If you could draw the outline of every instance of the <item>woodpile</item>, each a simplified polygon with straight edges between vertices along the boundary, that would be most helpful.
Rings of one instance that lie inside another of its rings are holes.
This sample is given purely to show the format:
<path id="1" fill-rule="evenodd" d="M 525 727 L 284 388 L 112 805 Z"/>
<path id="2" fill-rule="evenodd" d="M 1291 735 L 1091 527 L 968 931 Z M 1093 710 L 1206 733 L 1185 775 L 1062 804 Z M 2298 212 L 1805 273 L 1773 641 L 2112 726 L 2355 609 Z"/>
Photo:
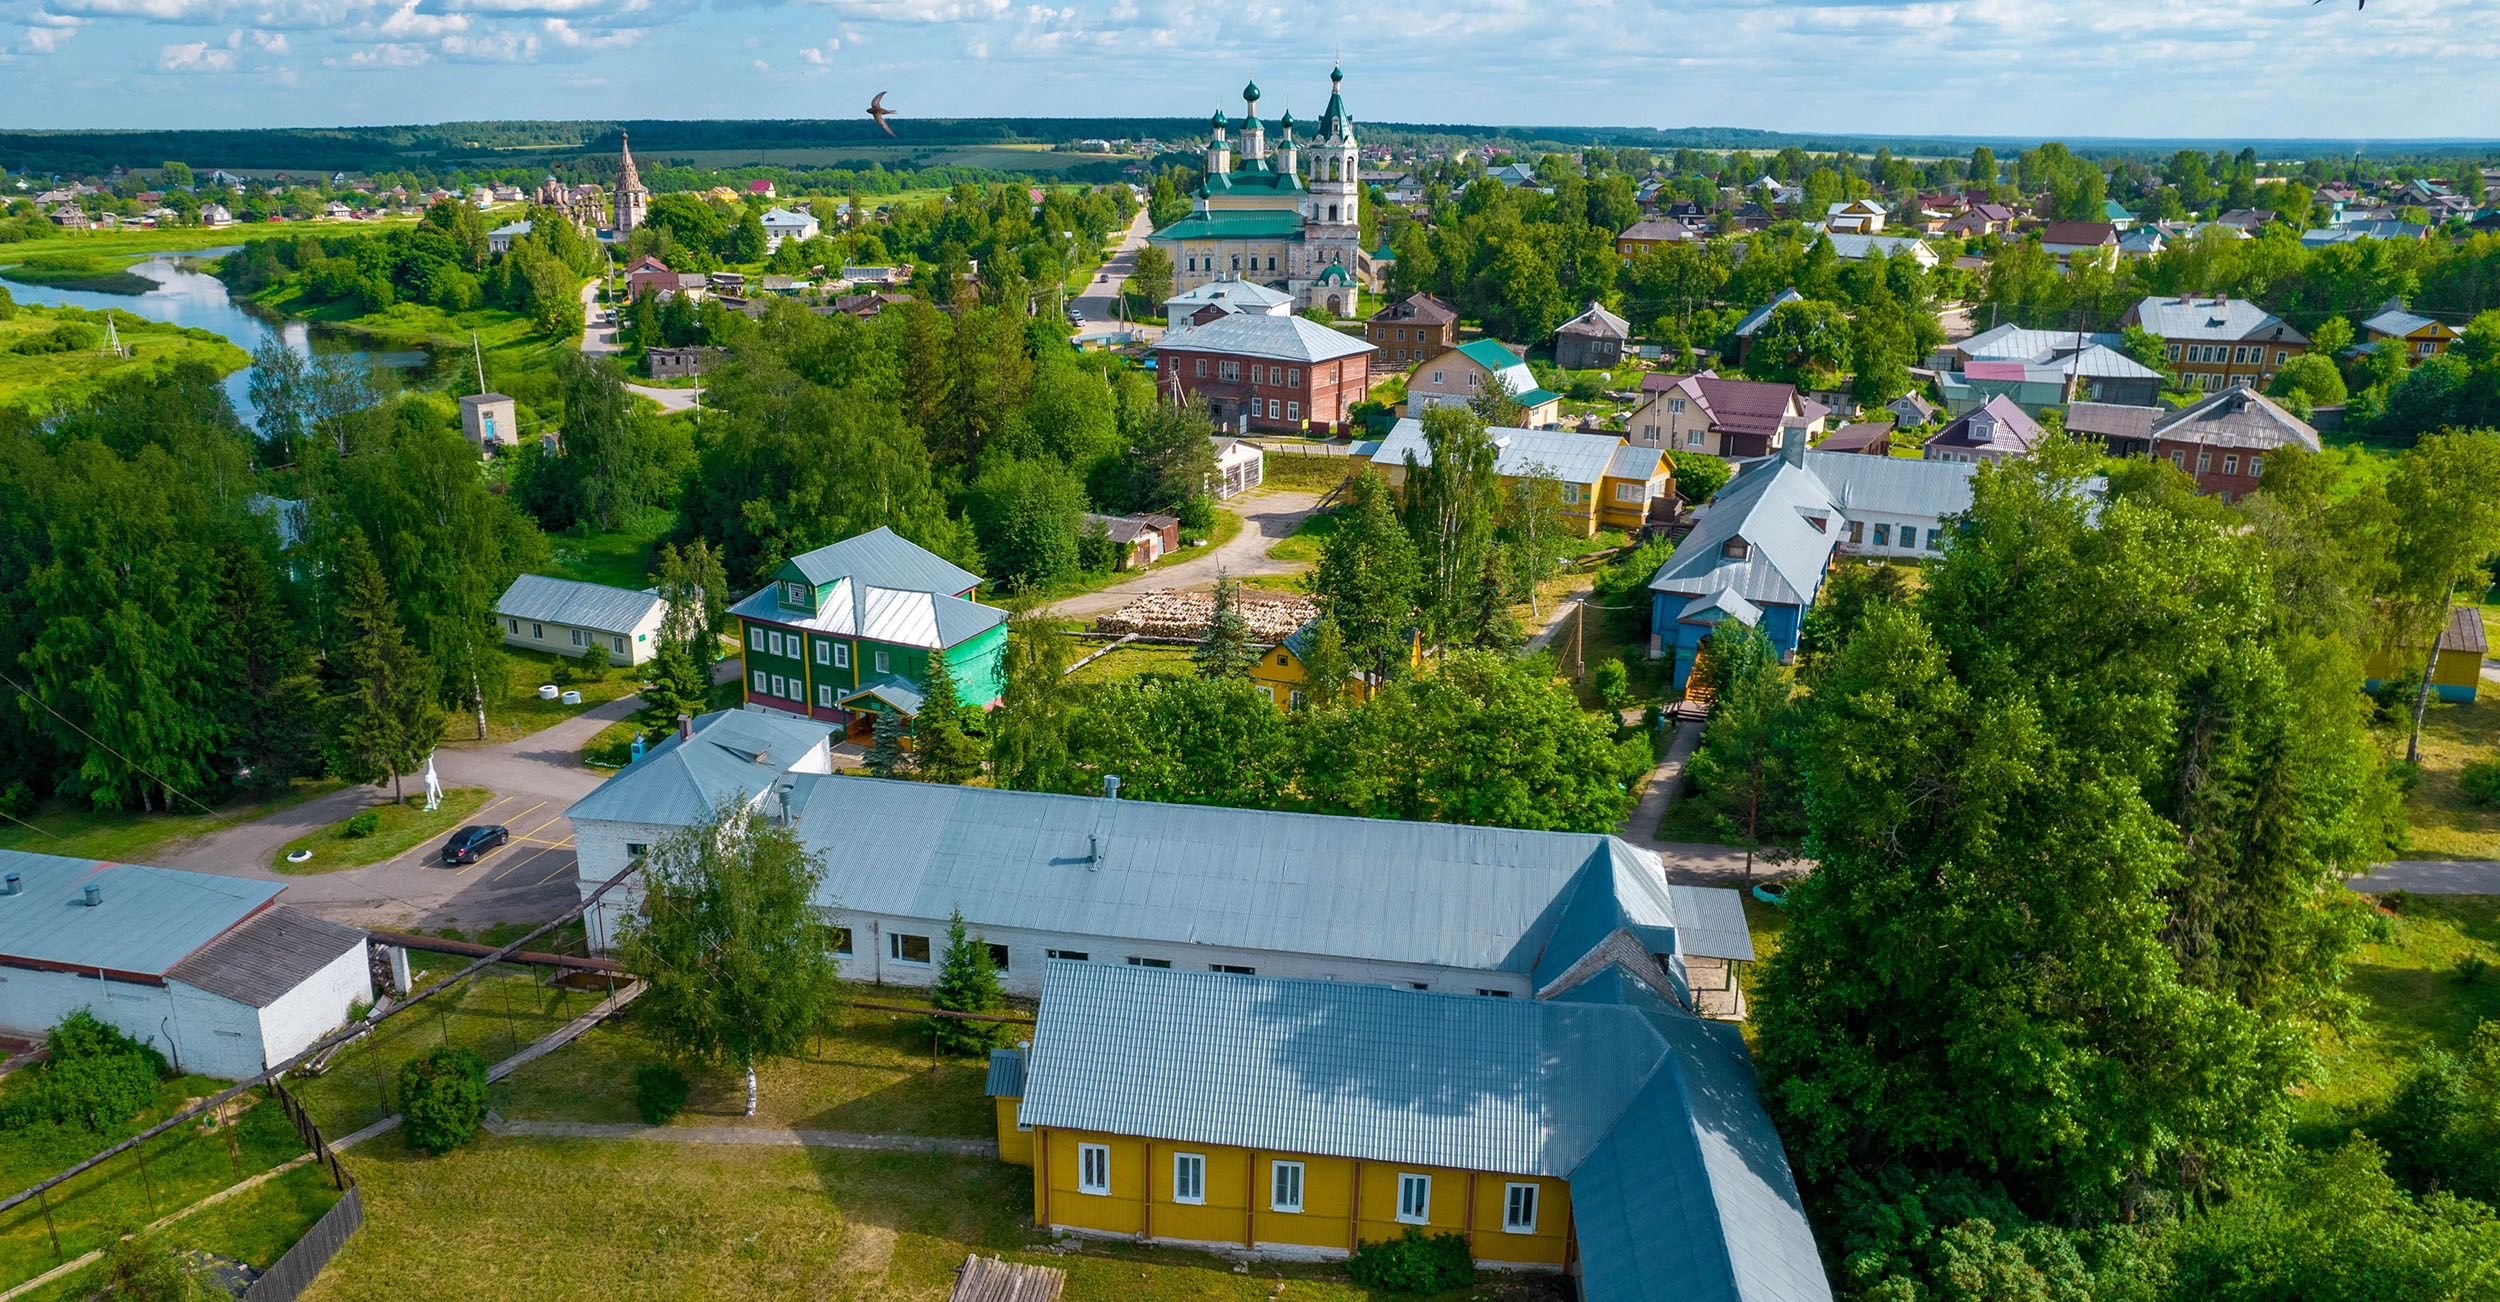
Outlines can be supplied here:
<path id="1" fill-rule="evenodd" d="M 1094 632 L 1194 639 L 1203 638 L 1213 614 L 1214 599 L 1212 591 L 1159 590 L 1151 593 L 1095 621 Z M 1271 646 L 1318 616 L 1316 605 L 1306 597 L 1268 592 L 1244 587 L 1238 590 L 1238 603 L 1254 641 Z"/>

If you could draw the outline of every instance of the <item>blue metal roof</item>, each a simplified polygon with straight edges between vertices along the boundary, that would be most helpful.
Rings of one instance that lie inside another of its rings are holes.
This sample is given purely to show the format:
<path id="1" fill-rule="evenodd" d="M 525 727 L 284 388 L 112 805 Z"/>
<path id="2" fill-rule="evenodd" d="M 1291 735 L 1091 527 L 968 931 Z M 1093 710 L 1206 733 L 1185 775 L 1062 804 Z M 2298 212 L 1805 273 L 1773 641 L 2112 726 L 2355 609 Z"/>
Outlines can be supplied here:
<path id="1" fill-rule="evenodd" d="M 18 873 L 22 887 L 17 895 L 0 895 L 0 959 L 11 958 L 158 978 L 184 959 L 270 903 L 285 889 L 282 883 L 0 849 L 0 873 Z M 84 888 L 99 886 L 102 900 L 95 908 L 84 905 Z"/>
<path id="2" fill-rule="evenodd" d="M 1025 1056 L 1021 1049 L 992 1049 L 985 1084 L 985 1095 L 992 1097 L 1019 1098 L 1023 1095 Z"/>
<path id="3" fill-rule="evenodd" d="M 889 528 L 881 527 L 797 556 L 785 564 L 785 571 L 794 568 L 804 580 L 820 587 L 847 576 L 874 587 L 958 595 L 971 591 L 982 579 L 902 537 Z"/>
<path id="4" fill-rule="evenodd" d="M 494 612 L 499 616 L 547 622 L 617 634 L 633 633 L 659 618 L 666 604 L 656 591 L 623 589 L 606 585 L 525 573 L 517 577 L 498 601 Z"/>
<path id="5" fill-rule="evenodd" d="M 746 803 L 827 741 L 830 726 L 745 709 L 708 713 L 693 720 L 692 738 L 670 736 L 567 810 L 572 818 L 655 824 L 689 824 L 703 820 L 724 802 Z"/>

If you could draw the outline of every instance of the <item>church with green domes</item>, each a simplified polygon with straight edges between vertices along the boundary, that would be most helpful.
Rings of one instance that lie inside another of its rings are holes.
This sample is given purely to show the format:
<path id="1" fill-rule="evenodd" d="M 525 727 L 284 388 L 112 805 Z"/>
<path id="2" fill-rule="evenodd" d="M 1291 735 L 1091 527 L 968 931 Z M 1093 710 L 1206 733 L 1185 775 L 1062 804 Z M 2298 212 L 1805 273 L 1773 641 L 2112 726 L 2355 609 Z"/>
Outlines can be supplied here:
<path id="1" fill-rule="evenodd" d="M 1205 149 L 1205 180 L 1193 197 L 1193 211 L 1150 236 L 1173 260 L 1175 290 L 1183 291 L 1235 277 L 1290 292 L 1299 308 L 1321 307 L 1338 316 L 1354 315 L 1360 246 L 1358 144 L 1341 96 L 1342 69 L 1331 69 L 1331 95 L 1307 145 L 1297 141 L 1293 114 L 1283 116 L 1272 143 L 1258 115 L 1259 88 L 1254 83 L 1244 88 L 1245 113 L 1237 125 L 1216 112 Z"/>

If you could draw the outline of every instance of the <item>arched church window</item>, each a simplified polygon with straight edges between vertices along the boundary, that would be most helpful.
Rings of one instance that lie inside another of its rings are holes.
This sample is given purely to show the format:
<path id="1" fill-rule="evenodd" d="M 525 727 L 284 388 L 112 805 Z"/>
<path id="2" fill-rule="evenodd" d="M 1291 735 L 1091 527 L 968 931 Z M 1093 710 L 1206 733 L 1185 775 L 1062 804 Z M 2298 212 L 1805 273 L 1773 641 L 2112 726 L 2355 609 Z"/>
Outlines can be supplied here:
<path id="1" fill-rule="evenodd" d="M 1329 179 L 1333 181 L 1342 179 L 1340 172 L 1341 160 L 1333 158 L 1329 161 Z"/>
<path id="2" fill-rule="evenodd" d="M 1338 221 L 1338 205 L 1332 204 L 1328 208 L 1328 219 L 1331 223 Z"/>

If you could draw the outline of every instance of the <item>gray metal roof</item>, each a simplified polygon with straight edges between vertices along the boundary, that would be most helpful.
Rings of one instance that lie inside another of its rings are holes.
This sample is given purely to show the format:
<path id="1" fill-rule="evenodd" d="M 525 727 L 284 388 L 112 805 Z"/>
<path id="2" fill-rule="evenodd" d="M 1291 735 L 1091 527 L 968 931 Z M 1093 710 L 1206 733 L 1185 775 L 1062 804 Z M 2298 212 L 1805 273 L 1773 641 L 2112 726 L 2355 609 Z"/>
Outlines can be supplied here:
<path id="1" fill-rule="evenodd" d="M 1735 890 L 1671 884 L 1668 891 L 1679 923 L 1678 944 L 1686 952 L 1697 956 L 1753 961 L 1756 956 L 1744 914 L 1742 896 Z"/>
<path id="2" fill-rule="evenodd" d="M 1649 582 L 1650 590 L 1692 597 L 1730 588 L 1755 603 L 1802 606 L 1819 590 L 1822 575 L 1840 535 L 1838 508 L 1821 477 L 1776 455 L 1742 466 L 1734 478 L 1716 493 L 1694 527 Z M 1744 557 L 1726 555 L 1728 540 L 1741 537 L 1748 545 Z M 1877 460 L 1837 454 L 1851 460 Z"/>
<path id="3" fill-rule="evenodd" d="M 653 590 L 639 591 L 540 575 L 525 574 L 517 577 L 497 602 L 495 613 L 501 617 L 533 620 L 618 634 L 632 633 L 659 619 L 667 603 Z"/>
<path id="4" fill-rule="evenodd" d="M 2147 438 L 2157 420 L 2165 414 L 2164 408 L 2087 402 L 2077 402 L 2069 405 L 2065 428 L 2072 434 L 2104 437 Z"/>
<path id="5" fill-rule="evenodd" d="M 1804 295 L 1793 286 L 1784 290 L 1769 302 L 1751 312 L 1740 321 L 1732 332 L 1738 337 L 1749 338 L 1765 323 L 1776 309 L 1784 303 L 1804 300 Z"/>
<path id="6" fill-rule="evenodd" d="M 1025 1057 L 1021 1050 L 1000 1048 L 991 1051 L 984 1093 L 990 1097 L 1020 1098 L 1023 1094 Z"/>
<path id="7" fill-rule="evenodd" d="M 2398 337 L 2407 336 L 2418 330 L 2437 324 L 2434 318 L 2422 316 L 2400 308 L 2391 307 L 2364 321 L 2362 326 L 2366 331 Z"/>
<path id="8" fill-rule="evenodd" d="M 1464 968 L 1532 973 L 1552 965 L 1561 900 L 1586 876 L 1581 906 L 1608 931 L 1620 926 L 1672 928 L 1675 921 L 1658 857 L 1609 836 L 1132 801 L 799 773 L 791 803 L 802 840 L 829 856 L 820 902 L 866 913 L 938 919 L 960 909 L 968 924 Z M 634 786 L 649 758 L 613 778 L 572 815 L 647 820 Z"/>
<path id="9" fill-rule="evenodd" d="M 2209 396 L 2156 420 L 2150 434 L 2156 441 L 2259 450 L 2295 444 L 2315 453 L 2322 446 L 2314 428 L 2254 389 L 2241 385 Z"/>
<path id="10" fill-rule="evenodd" d="M 280 884 L 225 876 L 0 849 L 0 872 L 21 875 L 20 893 L 0 896 L 0 957 L 157 977 L 269 903 L 285 888 Z M 102 901 L 94 908 L 83 904 L 84 887 L 98 885 Z"/>
<path id="11" fill-rule="evenodd" d="M 784 565 L 785 571 L 795 568 L 796 576 L 820 587 L 847 576 L 874 587 L 956 595 L 971 591 L 983 580 L 977 576 L 882 527 L 797 556 Z"/>
<path id="12" fill-rule="evenodd" d="M 689 824 L 706 819 L 722 802 L 745 802 L 763 791 L 828 738 L 830 726 L 747 710 L 724 710 L 693 719 L 693 737 L 670 736 L 567 810 L 571 818 L 669 825 Z"/>
<path id="13" fill-rule="evenodd" d="M 171 967 L 164 975 L 255 1008 L 268 1007 L 345 954 L 364 946 L 366 933 L 281 904 L 252 917 Z"/>
<path id="14" fill-rule="evenodd" d="M 1806 458 L 1808 468 L 1821 480 L 1835 505 L 1843 512 L 1880 512 L 1943 518 L 1969 510 L 1972 499 L 1971 483 L 1977 469 L 1975 464 L 1809 451 Z"/>
<path id="15" fill-rule="evenodd" d="M 1176 343 L 1169 342 L 1163 347 L 1312 363 L 1365 355 L 1378 351 L 1376 346 L 1355 337 L 1297 316 L 1273 316 L 1248 312 L 1231 314 L 1192 328 Z"/>
<path id="16" fill-rule="evenodd" d="M 1932 266 L 1936 260 L 1935 253 L 1916 237 L 1826 232 L 1823 237 L 1832 243 L 1835 252 L 1842 260 L 1861 260 L 1879 251 L 1888 257 L 1910 256 Z"/>
<path id="17" fill-rule="evenodd" d="M 845 575 L 819 594 L 817 609 L 811 613 L 782 605 L 778 585 L 766 585 L 731 607 L 731 614 L 841 636 L 923 648 L 953 647 L 1006 621 L 1008 612 L 941 592 L 884 587 Z"/>
<path id="18" fill-rule="evenodd" d="M 1018 1116 L 1021 1123 L 1207 1144 L 1567 1179 L 1583 1262 L 1582 1295 L 1594 1302 L 1665 1299 L 1741 1302 L 1824 1302 L 1830 1296 L 1780 1140 L 1760 1106 L 1743 1044 L 1730 1028 L 1711 1028 L 1611 968 L 1554 1000 L 1496 999 L 1357 984 L 1050 961 Z"/>
<path id="19" fill-rule="evenodd" d="M 2140 301 L 2132 313 L 2144 328 L 2167 341 L 2238 341 L 2262 338 L 2268 341 L 2307 342 L 2306 337 L 2248 299 L 2223 296 L 2179 298 L 2149 296 Z"/>
<path id="20" fill-rule="evenodd" d="M 1493 427 L 1489 431 L 1497 446 L 1496 469 L 1502 476 L 1521 476 L 1540 466 L 1555 479 L 1564 483 L 1595 484 L 1605 475 L 1624 441 L 1619 435 Z M 1370 459 L 1385 467 L 1402 466 L 1410 452 L 1420 467 L 1432 464 L 1421 421 L 1413 418 L 1401 418 Z"/>
<path id="21" fill-rule="evenodd" d="M 1604 472 L 1608 477 L 1645 481 L 1658 475 L 1665 456 L 1664 450 L 1653 447 L 1640 447 L 1624 442 L 1618 444 Z"/>

